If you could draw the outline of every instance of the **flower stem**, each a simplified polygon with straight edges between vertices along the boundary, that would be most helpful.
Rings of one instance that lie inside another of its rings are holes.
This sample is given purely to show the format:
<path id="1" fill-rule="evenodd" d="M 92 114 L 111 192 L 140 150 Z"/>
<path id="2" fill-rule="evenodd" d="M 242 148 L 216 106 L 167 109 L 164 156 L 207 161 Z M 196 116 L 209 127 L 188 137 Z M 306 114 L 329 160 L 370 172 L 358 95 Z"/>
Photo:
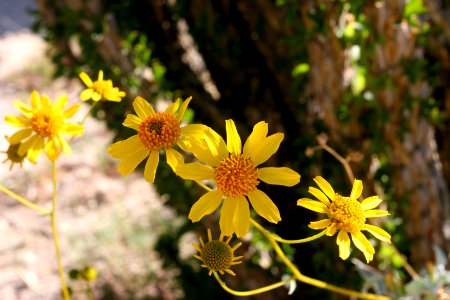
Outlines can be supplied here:
<path id="1" fill-rule="evenodd" d="M 348 162 L 348 160 L 343 157 L 333 149 L 326 144 L 326 141 L 321 140 L 323 139 L 318 138 L 317 140 L 322 148 L 338 160 L 343 166 L 352 185 L 355 179 L 353 172 Z"/>
<path id="2" fill-rule="evenodd" d="M 13 192 L 2 185 L 0 185 L 0 190 L 22 204 L 44 215 L 49 215 L 50 213 L 51 212 L 47 210 L 23 198 Z"/>
<path id="3" fill-rule="evenodd" d="M 304 283 L 335 292 L 341 294 L 353 297 L 364 299 L 372 299 L 385 300 L 390 299 L 389 297 L 376 295 L 368 293 L 362 293 L 332 285 L 322 281 L 303 275 L 299 270 L 286 256 L 281 248 L 278 244 L 273 238 L 272 234 L 268 233 L 262 226 L 252 219 L 251 218 L 251 223 L 269 240 L 278 256 L 284 263 L 292 272 L 297 280 Z"/>
<path id="4" fill-rule="evenodd" d="M 83 125 L 90 114 L 94 108 L 97 104 L 99 102 L 95 101 L 94 101 L 87 112 L 86 113 L 82 120 L 80 124 Z"/>
<path id="5" fill-rule="evenodd" d="M 52 189 L 53 187 L 52 196 L 52 208 L 50 213 L 51 221 L 52 233 L 57 261 L 59 277 L 60 277 L 61 285 L 64 300 L 68 300 L 71 298 L 66 284 L 64 271 L 63 266 L 61 260 L 61 256 L 58 235 L 57 231 L 56 212 L 56 192 L 57 188 L 56 173 L 56 165 L 54 160 L 52 160 Z"/>
<path id="6" fill-rule="evenodd" d="M 260 288 L 252 290 L 246 291 L 236 291 L 228 287 L 225 282 L 222 281 L 217 273 L 218 272 L 213 272 L 216 279 L 223 289 L 231 294 L 232 294 L 236 296 L 249 296 L 258 294 L 272 290 L 281 287 L 285 285 L 295 278 L 293 276 L 285 280 Z"/>
<path id="7" fill-rule="evenodd" d="M 321 232 L 317 234 L 310 237 L 296 240 L 290 240 L 284 239 L 272 233 L 268 232 L 266 233 L 270 234 L 273 239 L 274 240 L 281 243 L 288 244 L 293 244 L 304 243 L 317 239 L 321 237 L 327 233 L 327 229 L 326 229 Z"/>

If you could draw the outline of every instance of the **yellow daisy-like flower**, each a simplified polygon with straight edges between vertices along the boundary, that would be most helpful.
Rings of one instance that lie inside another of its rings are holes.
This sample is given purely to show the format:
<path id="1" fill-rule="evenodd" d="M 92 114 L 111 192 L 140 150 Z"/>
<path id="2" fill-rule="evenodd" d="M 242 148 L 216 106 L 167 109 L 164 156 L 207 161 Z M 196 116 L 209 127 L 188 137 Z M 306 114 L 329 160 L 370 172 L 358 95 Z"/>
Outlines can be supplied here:
<path id="1" fill-rule="evenodd" d="M 213 240 L 212 237 L 211 230 L 208 228 L 207 232 L 208 236 L 208 241 L 205 243 L 200 236 L 199 239 L 200 245 L 193 243 L 193 247 L 200 253 L 193 256 L 204 263 L 201 266 L 209 269 L 209 275 L 211 276 L 213 272 L 218 271 L 222 276 L 225 272 L 234 276 L 237 275 L 229 268 L 233 265 L 236 265 L 242 263 L 242 261 L 238 261 L 244 257 L 242 256 L 234 256 L 234 251 L 242 245 L 242 242 L 237 243 L 232 248 L 229 244 L 232 238 L 232 235 L 225 241 L 223 240 L 224 236 L 221 232 L 219 240 Z"/>
<path id="2" fill-rule="evenodd" d="M 215 211 L 224 199 L 221 211 L 220 224 L 221 231 L 227 236 L 231 236 L 234 232 L 239 238 L 249 231 L 250 217 L 248 199 L 257 213 L 272 223 L 278 223 L 281 219 L 279 210 L 269 197 L 257 187 L 261 180 L 267 183 L 288 186 L 292 186 L 300 182 L 300 175 L 291 169 L 283 167 L 278 168 L 274 167 L 256 168 L 261 164 L 268 160 L 277 150 L 284 136 L 281 132 L 268 136 L 268 124 L 264 122 L 256 123 L 242 150 L 241 140 L 232 120 L 226 120 L 227 144 L 216 132 L 209 128 L 206 133 L 207 138 L 203 142 L 202 147 L 198 146 L 191 150 L 196 158 L 209 165 L 201 164 L 197 162 L 180 165 L 177 170 L 177 174 L 183 178 L 199 181 L 206 180 L 213 180 L 218 189 L 205 193 L 192 207 L 188 217 L 194 222 L 199 221 L 202 217 Z"/>
<path id="3" fill-rule="evenodd" d="M 44 149 L 47 155 L 50 160 L 57 160 L 62 149 L 68 156 L 71 152 L 71 148 L 63 137 L 63 135 L 73 136 L 82 134 L 84 130 L 83 126 L 71 123 L 65 122 L 65 119 L 72 117 L 78 111 L 80 104 L 74 105 L 65 110 L 64 109 L 67 102 L 67 96 L 63 95 L 59 96 L 52 105 L 48 97 L 44 95 L 40 97 L 37 91 L 33 91 L 31 95 L 31 106 L 28 105 L 18 100 L 13 101 L 13 105 L 22 112 L 23 116 L 15 116 L 9 115 L 5 117 L 5 122 L 16 127 L 25 127 L 7 139 L 11 145 L 19 145 L 16 153 L 19 157 L 26 156 L 32 163 L 36 163 L 36 159 Z"/>
<path id="4" fill-rule="evenodd" d="M 168 163 L 174 171 L 179 163 L 184 161 L 182 155 L 171 147 L 177 144 L 182 147 L 190 139 L 198 136 L 203 137 L 204 125 L 198 124 L 192 124 L 181 127 L 180 122 L 192 97 L 190 97 L 183 102 L 179 99 L 168 107 L 164 112 L 155 112 L 150 104 L 144 98 L 137 96 L 132 104 L 137 115 L 132 114 L 128 114 L 123 124 L 125 126 L 136 130 L 137 134 L 125 140 L 114 143 L 108 148 L 108 152 L 112 157 L 122 159 L 117 170 L 124 176 L 129 175 L 137 166 L 141 162 L 148 157 L 144 171 L 144 177 L 149 182 L 154 182 L 155 174 L 159 161 L 159 154 L 161 150 L 165 150 Z M 178 114 L 174 113 L 179 109 Z"/>
<path id="5" fill-rule="evenodd" d="M 314 187 L 309 187 L 309 192 L 316 197 L 320 201 L 304 198 L 298 200 L 297 205 L 301 206 L 316 212 L 328 214 L 328 218 L 320 221 L 310 222 L 309 227 L 318 230 L 323 229 L 327 230 L 327 236 L 333 236 L 338 230 L 337 241 L 339 248 L 339 256 L 344 260 L 348 258 L 350 254 L 350 247 L 351 241 L 348 234 L 350 234 L 353 242 L 358 249 L 363 252 L 367 262 L 372 261 L 375 251 L 372 245 L 361 231 L 367 231 L 380 240 L 390 243 L 390 235 L 382 229 L 374 225 L 366 224 L 366 218 L 380 217 L 389 215 L 389 212 L 383 210 L 375 209 L 382 201 L 378 196 L 372 196 L 365 199 L 361 202 L 357 200 L 362 195 L 363 186 L 361 180 L 355 180 L 349 197 L 344 197 L 334 192 L 332 187 L 322 176 L 318 176 L 313 179 L 321 190 Z"/>
<path id="6" fill-rule="evenodd" d="M 91 99 L 96 102 L 105 99 L 110 101 L 119 102 L 127 95 L 124 91 L 120 91 L 117 87 L 114 87 L 112 81 L 103 79 L 103 72 L 101 69 L 98 74 L 98 79 L 93 82 L 89 76 L 84 72 L 82 72 L 78 75 L 87 87 L 87 89 L 83 90 L 80 95 L 80 98 L 84 101 Z"/>

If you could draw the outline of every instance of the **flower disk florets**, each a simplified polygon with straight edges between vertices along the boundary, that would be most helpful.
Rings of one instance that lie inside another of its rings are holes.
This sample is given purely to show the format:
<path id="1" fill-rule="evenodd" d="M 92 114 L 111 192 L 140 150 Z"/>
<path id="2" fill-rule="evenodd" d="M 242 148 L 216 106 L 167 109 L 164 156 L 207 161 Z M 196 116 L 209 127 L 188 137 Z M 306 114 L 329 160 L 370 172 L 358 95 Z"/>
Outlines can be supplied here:
<path id="1" fill-rule="evenodd" d="M 178 120 L 171 114 L 167 112 L 159 112 L 150 116 L 141 123 L 138 131 L 138 135 L 141 143 L 150 150 L 154 151 L 162 149 L 171 148 L 178 138 L 180 134 L 180 124 Z"/>
<path id="2" fill-rule="evenodd" d="M 336 194 L 333 200 L 330 205 L 329 210 L 329 216 L 332 222 L 336 224 L 337 228 L 341 228 L 350 233 L 358 232 L 362 230 L 366 219 L 360 202 L 354 199 L 347 197 L 343 197 L 338 194 Z"/>
<path id="3" fill-rule="evenodd" d="M 250 193 L 255 190 L 259 183 L 257 170 L 250 158 L 239 155 L 231 155 L 222 161 L 216 166 L 214 175 L 217 186 L 222 193 L 227 196 L 235 197 L 248 195 Z"/>
<path id="4" fill-rule="evenodd" d="M 30 124 L 33 131 L 42 137 L 53 137 L 57 135 L 62 124 L 61 120 L 55 115 L 53 115 L 51 111 L 38 111 L 32 116 Z"/>
<path id="5" fill-rule="evenodd" d="M 218 240 L 213 240 L 206 243 L 202 251 L 201 255 L 204 262 L 210 269 L 215 270 L 219 270 L 224 271 L 230 268 L 231 264 L 233 260 L 233 252 L 230 246 L 226 243 L 222 241 Z"/>

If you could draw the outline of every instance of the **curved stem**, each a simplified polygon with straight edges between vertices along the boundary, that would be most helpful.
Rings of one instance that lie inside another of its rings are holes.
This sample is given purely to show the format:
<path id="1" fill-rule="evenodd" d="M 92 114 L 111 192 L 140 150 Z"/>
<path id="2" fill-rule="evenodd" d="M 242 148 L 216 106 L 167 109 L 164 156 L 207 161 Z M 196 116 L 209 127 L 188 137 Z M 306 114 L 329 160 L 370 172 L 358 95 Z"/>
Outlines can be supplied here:
<path id="1" fill-rule="evenodd" d="M 225 282 L 222 281 L 217 273 L 218 272 L 213 272 L 216 279 L 223 289 L 231 294 L 232 294 L 236 296 L 249 296 L 258 294 L 272 290 L 281 287 L 285 285 L 292 280 L 296 278 L 293 276 L 285 280 L 260 288 L 252 290 L 246 291 L 236 291 L 228 287 Z"/>
<path id="2" fill-rule="evenodd" d="M 403 265 L 403 267 L 412 278 L 416 279 L 420 278 L 420 276 L 413 268 L 408 262 L 406 256 L 401 253 L 396 247 L 393 243 L 388 244 L 388 246 L 391 247 L 391 248 L 402 261 Z"/>
<path id="3" fill-rule="evenodd" d="M 290 240 L 284 239 L 272 233 L 268 232 L 274 240 L 278 242 L 288 244 L 292 244 L 305 243 L 316 239 L 319 238 L 327 233 L 327 229 L 326 229 L 321 232 L 317 234 L 310 237 L 296 240 Z"/>
<path id="4" fill-rule="evenodd" d="M 327 143 L 320 140 L 322 139 L 318 139 L 318 141 L 320 145 L 323 149 L 329 153 L 339 161 L 343 166 L 346 172 L 348 177 L 352 185 L 355 179 L 355 178 L 351 168 L 347 160 L 339 154 L 333 149 L 326 144 Z"/>
<path id="5" fill-rule="evenodd" d="M 69 300 L 70 296 L 65 279 L 64 269 L 61 260 L 61 256 L 58 235 L 57 231 L 56 212 L 56 192 L 57 188 L 56 175 L 56 165 L 54 160 L 52 160 L 52 185 L 53 189 L 52 196 L 52 208 L 50 213 L 52 233 L 57 261 L 59 277 L 60 277 L 61 285 L 63 296 L 65 300 Z"/>
<path id="6" fill-rule="evenodd" d="M 0 190 L 22 204 L 40 213 L 45 215 L 49 215 L 50 213 L 51 212 L 47 210 L 23 198 L 13 192 L 2 185 L 0 185 Z"/>
<path id="7" fill-rule="evenodd" d="M 81 124 L 85 124 L 84 123 L 92 111 L 95 106 L 96 106 L 98 102 L 96 101 L 94 101 L 87 112 L 86 113 L 82 120 L 80 124 L 83 125 Z"/>
<path id="8" fill-rule="evenodd" d="M 390 299 L 389 297 L 376 295 L 367 293 L 363 293 L 354 291 L 336 286 L 327 283 L 307 276 L 303 275 L 295 265 L 288 259 L 281 248 L 278 244 L 273 238 L 262 226 L 252 219 L 251 218 L 251 223 L 269 240 L 278 256 L 284 263 L 293 273 L 296 279 L 304 283 L 345 295 L 352 297 L 355 297 L 363 299 L 372 299 L 385 300 Z"/>

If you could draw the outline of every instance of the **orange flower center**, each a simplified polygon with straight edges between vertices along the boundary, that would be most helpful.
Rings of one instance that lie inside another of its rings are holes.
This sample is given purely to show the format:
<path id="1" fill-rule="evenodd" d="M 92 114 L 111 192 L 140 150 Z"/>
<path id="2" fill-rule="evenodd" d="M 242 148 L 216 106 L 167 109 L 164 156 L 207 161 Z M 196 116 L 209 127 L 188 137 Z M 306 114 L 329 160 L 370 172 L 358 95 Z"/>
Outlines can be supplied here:
<path id="1" fill-rule="evenodd" d="M 31 121 L 31 129 L 39 135 L 43 137 L 53 137 L 57 135 L 62 123 L 58 118 L 50 112 L 45 111 L 39 111 L 32 116 Z"/>
<path id="2" fill-rule="evenodd" d="M 138 131 L 138 135 L 141 143 L 150 150 L 155 151 L 165 148 L 171 148 L 178 138 L 180 134 L 180 124 L 178 120 L 174 118 L 173 114 L 165 112 L 159 112 L 146 118 L 141 124 Z"/>
<path id="3" fill-rule="evenodd" d="M 332 222 L 336 224 L 337 228 L 341 228 L 350 233 L 354 233 L 360 231 L 365 223 L 365 219 L 362 208 L 360 202 L 354 199 L 350 199 L 349 197 L 343 197 L 338 194 L 336 194 L 329 208 L 329 217 L 331 218 Z"/>
<path id="4" fill-rule="evenodd" d="M 257 171 L 251 159 L 240 155 L 231 155 L 222 161 L 216 166 L 214 175 L 215 177 L 217 187 L 224 195 L 233 197 L 244 196 L 255 190 L 259 183 Z"/>

